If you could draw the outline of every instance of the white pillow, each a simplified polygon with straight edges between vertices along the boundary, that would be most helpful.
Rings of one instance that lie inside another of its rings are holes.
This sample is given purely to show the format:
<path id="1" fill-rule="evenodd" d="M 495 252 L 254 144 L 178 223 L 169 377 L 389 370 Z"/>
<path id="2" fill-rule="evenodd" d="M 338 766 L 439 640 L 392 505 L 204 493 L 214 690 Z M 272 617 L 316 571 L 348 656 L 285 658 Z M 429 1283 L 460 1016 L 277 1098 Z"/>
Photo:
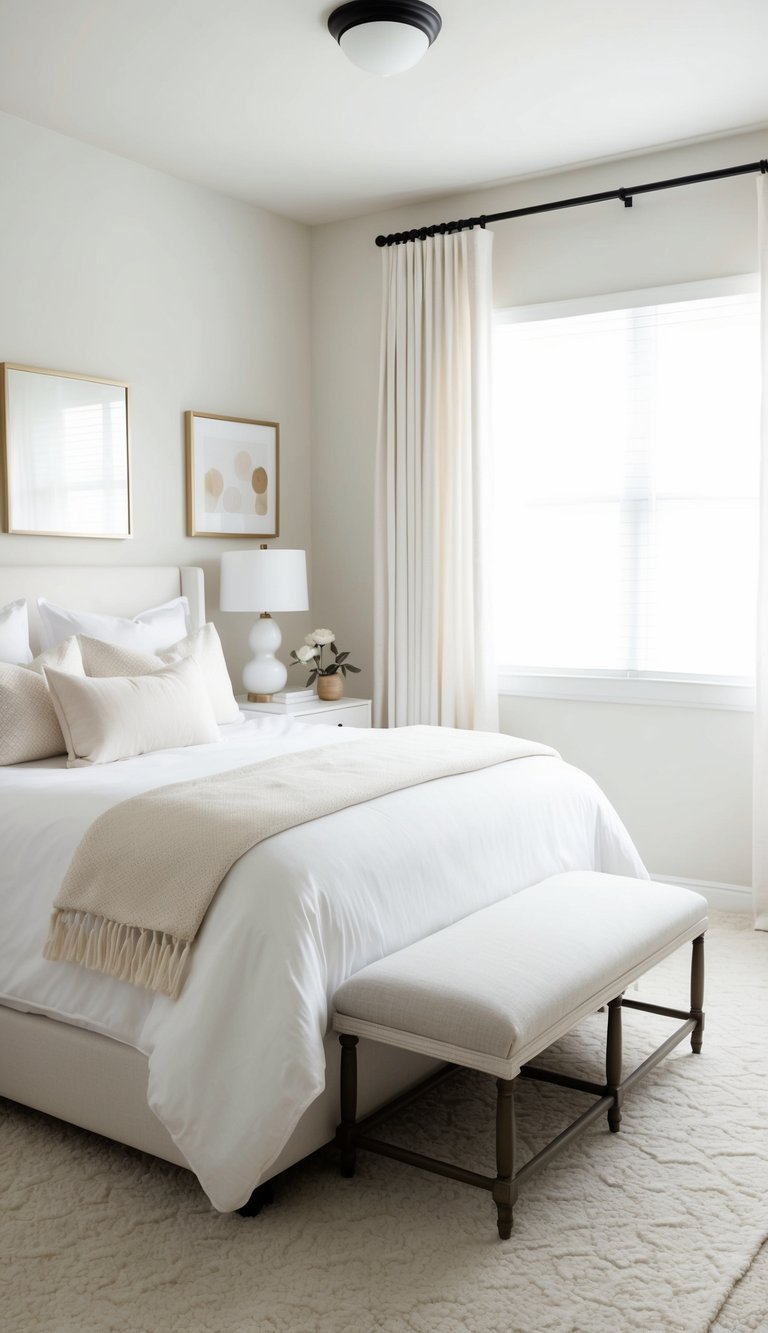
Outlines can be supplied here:
<path id="1" fill-rule="evenodd" d="M 190 657 L 197 662 L 202 671 L 218 724 L 244 721 L 234 694 L 220 639 L 214 625 L 209 622 L 194 633 L 157 655 L 167 664 Z"/>
<path id="2" fill-rule="evenodd" d="M 149 609 L 130 619 L 87 612 L 73 611 L 53 605 L 44 598 L 38 598 L 44 648 L 51 648 L 68 636 L 81 634 L 118 646 L 145 653 L 156 653 L 169 647 L 187 634 L 189 605 L 186 597 L 180 597 L 158 607 Z"/>
<path id="3" fill-rule="evenodd" d="M 209 623 L 158 655 L 144 654 L 118 647 L 84 636 L 79 639 L 86 675 L 98 678 L 127 675 L 142 676 L 155 671 L 163 666 L 187 657 L 193 658 L 201 669 L 218 724 L 243 721 L 232 687 L 219 637 L 214 625 Z"/>
<path id="4" fill-rule="evenodd" d="M 27 601 L 22 598 L 0 608 L 0 662 L 22 665 L 31 664 L 32 654 L 29 643 Z"/>
<path id="5" fill-rule="evenodd" d="M 85 677 L 77 638 L 70 638 L 52 650 L 42 654 L 26 666 L 0 664 L 0 765 L 10 765 L 48 758 L 66 752 L 66 744 L 42 672 L 44 667 L 52 667 L 62 672 Z"/>
<path id="6" fill-rule="evenodd" d="M 86 677 L 79 679 L 56 670 L 45 669 L 44 674 L 66 743 L 69 767 L 111 762 L 158 750 L 209 743 L 220 737 L 200 667 L 190 658 L 162 668 L 148 675 L 94 679 Z"/>

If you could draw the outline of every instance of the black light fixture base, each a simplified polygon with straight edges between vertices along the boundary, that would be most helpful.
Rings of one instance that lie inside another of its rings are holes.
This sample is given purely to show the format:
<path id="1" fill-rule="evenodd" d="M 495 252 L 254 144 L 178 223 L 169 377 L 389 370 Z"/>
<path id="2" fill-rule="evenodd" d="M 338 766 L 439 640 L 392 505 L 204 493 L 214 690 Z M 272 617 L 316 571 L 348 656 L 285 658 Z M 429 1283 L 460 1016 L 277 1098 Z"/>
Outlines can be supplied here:
<path id="1" fill-rule="evenodd" d="M 333 11 L 328 19 L 327 28 L 338 43 L 349 29 L 364 24 L 374 22 L 399 22 L 416 28 L 425 33 L 431 46 L 442 28 L 441 16 L 431 5 L 421 0 L 351 0 Z"/>

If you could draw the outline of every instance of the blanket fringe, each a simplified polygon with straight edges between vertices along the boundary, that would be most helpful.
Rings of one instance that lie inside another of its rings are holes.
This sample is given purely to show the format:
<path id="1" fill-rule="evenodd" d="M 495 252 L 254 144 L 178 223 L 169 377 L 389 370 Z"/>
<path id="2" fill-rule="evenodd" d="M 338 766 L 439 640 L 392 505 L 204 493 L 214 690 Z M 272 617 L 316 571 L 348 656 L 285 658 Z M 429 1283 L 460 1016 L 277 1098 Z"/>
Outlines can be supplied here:
<path id="1" fill-rule="evenodd" d="M 165 932 L 127 925 L 88 913 L 56 908 L 52 914 L 43 956 L 52 961 L 67 961 L 175 998 L 180 994 L 192 944 Z"/>

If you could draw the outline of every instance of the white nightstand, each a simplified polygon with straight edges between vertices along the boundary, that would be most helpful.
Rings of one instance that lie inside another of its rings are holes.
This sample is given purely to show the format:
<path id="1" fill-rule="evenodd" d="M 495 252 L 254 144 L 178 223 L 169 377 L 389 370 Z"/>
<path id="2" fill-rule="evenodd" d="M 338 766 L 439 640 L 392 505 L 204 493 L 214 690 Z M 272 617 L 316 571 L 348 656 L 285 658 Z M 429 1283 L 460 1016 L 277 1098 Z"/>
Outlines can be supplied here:
<path id="1" fill-rule="evenodd" d="M 237 696 L 238 705 L 243 712 L 248 713 L 267 714 L 271 716 L 289 715 L 309 724 L 339 725 L 366 728 L 371 728 L 371 700 L 346 697 L 328 702 L 317 699 L 294 704 L 287 707 L 278 707 L 273 705 L 248 702 L 245 696 Z"/>

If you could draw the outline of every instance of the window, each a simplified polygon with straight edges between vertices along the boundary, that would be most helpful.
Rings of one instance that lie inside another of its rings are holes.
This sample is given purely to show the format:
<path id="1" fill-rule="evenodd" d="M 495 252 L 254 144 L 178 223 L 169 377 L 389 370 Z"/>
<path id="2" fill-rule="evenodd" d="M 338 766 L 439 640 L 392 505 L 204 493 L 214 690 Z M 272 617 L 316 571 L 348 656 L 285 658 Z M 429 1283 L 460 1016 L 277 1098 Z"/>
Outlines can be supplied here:
<path id="1" fill-rule="evenodd" d="M 591 677 L 591 694 L 621 696 L 610 680 L 642 682 L 654 698 L 653 680 L 747 685 L 754 671 L 759 413 L 759 306 L 754 280 L 742 278 L 501 313 L 495 332 L 495 406 L 499 648 L 508 674 Z"/>

